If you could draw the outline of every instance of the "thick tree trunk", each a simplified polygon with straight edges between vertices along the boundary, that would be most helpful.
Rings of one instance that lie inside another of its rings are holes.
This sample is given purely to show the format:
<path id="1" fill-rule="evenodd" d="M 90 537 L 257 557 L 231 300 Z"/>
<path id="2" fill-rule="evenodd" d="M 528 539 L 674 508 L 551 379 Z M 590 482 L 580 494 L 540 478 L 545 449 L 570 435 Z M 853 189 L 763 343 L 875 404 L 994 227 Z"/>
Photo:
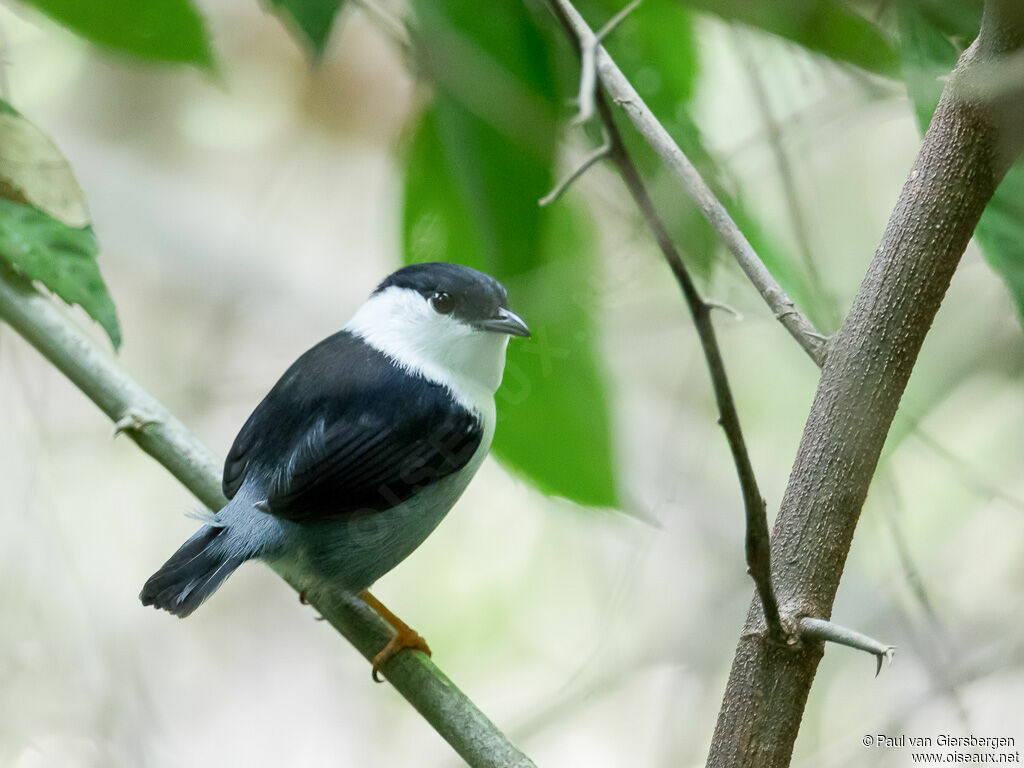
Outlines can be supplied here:
<path id="1" fill-rule="evenodd" d="M 1018 151 L 1024 127 L 1019 115 L 1020 94 L 1005 93 L 993 100 L 977 75 L 998 63 L 1006 52 L 1021 49 L 1021 0 L 987 6 L 981 35 L 961 59 L 939 105 L 868 272 L 828 355 L 773 533 L 772 546 L 773 579 L 784 617 L 791 622 L 802 616 L 829 618 L 857 521 L 889 429 L 926 334 L 982 212 Z M 772 646 L 765 636 L 759 600 L 754 600 L 739 642 L 707 763 L 712 768 L 788 766 L 810 687 L 823 652 L 820 643 L 805 642 L 801 647 Z"/>

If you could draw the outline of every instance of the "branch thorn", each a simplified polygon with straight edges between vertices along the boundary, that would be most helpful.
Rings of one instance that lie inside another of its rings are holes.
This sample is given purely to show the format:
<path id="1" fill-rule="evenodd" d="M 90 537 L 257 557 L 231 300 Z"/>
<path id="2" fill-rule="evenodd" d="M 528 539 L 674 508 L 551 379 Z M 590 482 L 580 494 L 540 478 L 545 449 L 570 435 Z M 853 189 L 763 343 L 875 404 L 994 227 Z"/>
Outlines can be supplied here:
<path id="1" fill-rule="evenodd" d="M 801 636 L 838 644 L 867 652 L 875 656 L 877 661 L 876 678 L 881 670 L 884 659 L 891 665 L 896 647 L 882 643 L 877 640 L 854 630 L 838 625 L 826 620 L 809 617 L 803 617 L 798 621 L 798 626 Z"/>
<path id="2" fill-rule="evenodd" d="M 128 410 L 122 417 L 115 422 L 113 432 L 114 439 L 121 434 L 129 431 L 140 432 L 147 426 L 160 423 L 158 419 L 136 410 Z"/>
<path id="3" fill-rule="evenodd" d="M 733 316 L 737 321 L 741 321 L 745 318 L 739 311 L 726 303 L 711 299 L 704 298 L 703 303 L 710 309 L 715 309 L 723 311 Z"/>

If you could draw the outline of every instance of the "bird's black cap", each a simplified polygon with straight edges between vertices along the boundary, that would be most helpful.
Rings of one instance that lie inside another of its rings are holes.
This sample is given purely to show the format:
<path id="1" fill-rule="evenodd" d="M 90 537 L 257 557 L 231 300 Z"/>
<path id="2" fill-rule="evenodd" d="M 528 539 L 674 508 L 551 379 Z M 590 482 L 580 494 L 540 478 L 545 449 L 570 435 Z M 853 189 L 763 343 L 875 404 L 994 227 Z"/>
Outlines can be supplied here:
<path id="1" fill-rule="evenodd" d="M 411 265 L 396 271 L 379 284 L 373 294 L 379 293 L 390 287 L 397 287 L 416 291 L 428 299 L 436 293 L 447 293 L 454 301 L 454 316 L 468 322 L 475 323 L 498 316 L 500 310 L 508 308 L 507 292 L 500 282 L 487 274 L 466 266 L 441 262 L 433 262 Z"/>

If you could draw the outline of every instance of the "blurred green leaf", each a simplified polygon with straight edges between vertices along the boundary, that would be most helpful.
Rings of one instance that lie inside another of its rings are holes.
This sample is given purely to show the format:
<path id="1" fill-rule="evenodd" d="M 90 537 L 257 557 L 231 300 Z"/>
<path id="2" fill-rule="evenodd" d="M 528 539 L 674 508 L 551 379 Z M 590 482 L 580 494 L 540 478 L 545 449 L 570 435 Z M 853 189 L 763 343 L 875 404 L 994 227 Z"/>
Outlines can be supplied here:
<path id="1" fill-rule="evenodd" d="M 82 227 L 90 222 L 84 197 L 67 161 L 47 135 L 5 102 L 0 99 L 0 197 L 16 202 L 33 205 L 72 227 Z"/>
<path id="2" fill-rule="evenodd" d="M 1001 277 L 1009 288 L 1015 302 L 1020 320 L 1024 325 L 1024 163 L 1019 161 L 1005 177 L 983 214 L 976 231 L 976 237 L 989 264 Z"/>
<path id="3" fill-rule="evenodd" d="M 689 118 L 688 105 L 696 84 L 699 66 L 692 15 L 681 3 L 647 2 L 637 7 L 604 42 L 612 56 L 651 109 L 703 175 L 717 177 L 718 172 L 700 141 L 699 131 Z M 669 232 L 684 254 L 688 267 L 695 273 L 706 278 L 710 274 L 719 240 L 699 210 L 680 190 L 674 177 L 664 173 L 663 163 L 627 121 L 617 114 L 623 138 L 640 170 L 649 183 L 649 191 Z M 578 7 L 596 29 L 623 6 L 618 0 L 582 0 Z M 577 77 L 578 63 L 574 62 L 573 73 Z M 596 128 L 592 138 L 600 140 Z"/>
<path id="4" fill-rule="evenodd" d="M 957 0 L 953 2 L 946 0 L 899 0 L 897 8 L 901 25 L 905 20 L 903 11 L 910 10 L 933 30 L 960 43 L 962 49 L 978 32 L 984 4 L 984 0 Z M 904 31 L 900 29 L 901 48 L 903 49 Z"/>
<path id="5" fill-rule="evenodd" d="M 293 35 L 309 48 L 315 61 L 323 55 L 331 29 L 344 0 L 267 0 L 269 4 L 292 31 Z"/>
<path id="6" fill-rule="evenodd" d="M 956 16 L 935 18 L 935 14 L 926 12 L 929 7 L 923 0 L 904 0 L 899 7 L 899 23 L 904 79 L 922 129 L 926 129 L 941 96 L 943 83 L 939 78 L 949 74 L 956 64 L 961 48 L 944 29 L 953 29 L 964 38 L 963 45 L 976 34 L 980 26 L 981 8 L 976 6 L 973 20 L 965 16 L 965 6 L 960 6 Z M 1018 162 L 1009 171 L 986 208 L 975 232 L 976 238 L 988 263 L 1006 283 L 1015 301 L 1020 318 L 1024 324 L 1024 163 Z"/>
<path id="7" fill-rule="evenodd" d="M 738 22 L 779 36 L 832 59 L 855 65 L 869 71 L 894 77 L 899 73 L 899 59 L 896 49 L 877 27 L 866 19 L 833 0 L 680 0 L 690 7 L 716 15 L 727 21 Z"/>
<path id="8" fill-rule="evenodd" d="M 960 51 L 949 36 L 941 31 L 921 13 L 917 4 L 908 0 L 902 0 L 898 9 L 898 25 L 900 37 L 901 73 L 922 131 L 927 129 L 932 115 L 939 101 L 944 85 L 942 78 L 948 76 L 955 64 Z"/>
<path id="9" fill-rule="evenodd" d="M 25 4 L 38 9 L 65 27 L 94 43 L 110 50 L 156 61 L 190 64 L 208 70 L 214 69 L 214 57 L 203 20 L 191 0 L 21 0 Z"/>
<path id="10" fill-rule="evenodd" d="M 69 304 L 78 304 L 104 328 L 116 349 L 120 346 L 121 336 L 115 308 L 100 275 L 96 260 L 98 246 L 90 226 L 73 228 L 34 207 L 0 198 L 0 257 L 19 273 L 30 279 L 38 281 Z"/>
<path id="11" fill-rule="evenodd" d="M 594 321 L 599 283 L 587 224 L 562 202 L 541 210 L 536 201 L 552 186 L 557 134 L 556 111 L 565 97 L 551 52 L 561 40 L 546 40 L 520 0 L 500 0 L 482 13 L 479 4 L 458 0 L 415 2 L 425 67 L 437 84 L 436 99 L 420 121 L 408 151 L 403 229 L 406 261 L 451 261 L 475 267 L 499 278 L 509 288 L 511 305 L 528 321 L 535 338 L 510 344 L 504 382 L 497 395 L 499 422 L 493 449 L 497 457 L 544 492 L 590 505 L 613 506 L 617 501 L 609 410 Z"/>
<path id="12" fill-rule="evenodd" d="M 664 119 L 673 119 L 677 109 L 685 108 L 694 91 L 699 65 L 692 14 L 681 2 L 641 2 L 603 41 L 609 52 L 643 98 Z M 583 0 L 576 5 L 596 30 L 626 4 L 620 0 Z"/>

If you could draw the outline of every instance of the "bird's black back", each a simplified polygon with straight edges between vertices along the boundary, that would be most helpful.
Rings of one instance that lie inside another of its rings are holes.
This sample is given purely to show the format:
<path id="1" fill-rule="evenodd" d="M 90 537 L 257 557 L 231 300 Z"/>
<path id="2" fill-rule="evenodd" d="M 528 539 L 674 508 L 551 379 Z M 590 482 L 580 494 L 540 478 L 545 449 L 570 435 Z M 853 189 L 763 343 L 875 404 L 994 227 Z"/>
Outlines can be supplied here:
<path id="1" fill-rule="evenodd" d="M 482 440 L 482 425 L 477 415 L 458 404 L 444 386 L 403 371 L 383 354 L 344 330 L 310 348 L 289 368 L 247 420 L 231 448 L 224 468 L 223 491 L 231 499 L 248 480 L 266 499 L 267 512 L 298 522 L 344 517 L 388 509 L 467 464 Z"/>

